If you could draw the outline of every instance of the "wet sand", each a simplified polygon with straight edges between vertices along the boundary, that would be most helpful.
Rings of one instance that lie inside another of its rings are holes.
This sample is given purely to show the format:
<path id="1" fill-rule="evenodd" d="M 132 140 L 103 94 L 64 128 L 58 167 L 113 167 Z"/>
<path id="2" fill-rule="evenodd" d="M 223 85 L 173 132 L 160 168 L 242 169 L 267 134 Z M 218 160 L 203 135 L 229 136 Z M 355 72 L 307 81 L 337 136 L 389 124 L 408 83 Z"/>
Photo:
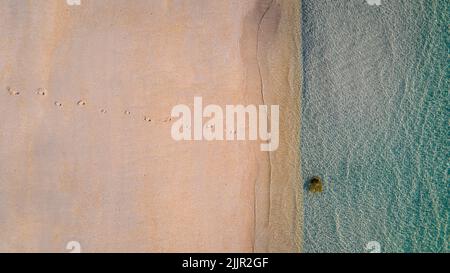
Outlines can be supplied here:
<path id="1" fill-rule="evenodd" d="M 83 0 L 81 6 L 69 6 L 63 1 L 23 1 L 3 0 L 0 15 L 0 35 L 7 38 L 0 41 L 0 173 L 0 252 L 67 252 L 66 245 L 69 241 L 79 241 L 83 252 L 284 252 L 301 251 L 301 195 L 298 139 L 300 125 L 299 12 L 298 1 L 169 1 L 119 0 L 115 1 Z M 258 141 L 175 142 L 171 137 L 171 108 L 180 103 L 192 106 L 194 96 L 202 96 L 205 104 L 280 104 L 280 148 L 272 153 L 261 152 Z"/>

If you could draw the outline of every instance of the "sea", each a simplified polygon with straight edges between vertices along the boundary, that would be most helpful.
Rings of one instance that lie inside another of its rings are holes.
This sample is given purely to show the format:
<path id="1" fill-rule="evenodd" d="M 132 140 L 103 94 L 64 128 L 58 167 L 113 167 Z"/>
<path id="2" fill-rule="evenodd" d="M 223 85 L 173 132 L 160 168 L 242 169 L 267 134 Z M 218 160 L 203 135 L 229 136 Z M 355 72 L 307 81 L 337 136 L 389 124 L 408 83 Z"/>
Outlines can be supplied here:
<path id="1" fill-rule="evenodd" d="M 449 132 L 450 121 L 449 110 L 449 12 L 450 0 L 381 0 L 381 5 L 370 5 L 364 0 L 302 0 L 302 60 L 303 66 L 301 142 L 304 215 L 303 252 L 448 252 L 449 232 Z M 323 193 L 308 193 L 308 182 L 314 176 L 322 177 L 324 185 Z"/>

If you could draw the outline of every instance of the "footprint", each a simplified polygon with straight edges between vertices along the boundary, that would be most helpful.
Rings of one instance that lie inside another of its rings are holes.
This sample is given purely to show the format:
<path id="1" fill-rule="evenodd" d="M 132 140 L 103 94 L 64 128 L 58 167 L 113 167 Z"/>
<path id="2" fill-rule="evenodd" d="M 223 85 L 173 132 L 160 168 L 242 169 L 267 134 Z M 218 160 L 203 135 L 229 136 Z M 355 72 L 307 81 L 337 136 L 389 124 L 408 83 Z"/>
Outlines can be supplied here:
<path id="1" fill-rule="evenodd" d="M 9 95 L 13 96 L 17 96 L 20 95 L 20 92 L 10 87 L 8 87 L 6 88 L 9 94 Z"/>
<path id="2" fill-rule="evenodd" d="M 47 94 L 47 90 L 44 88 L 41 88 L 37 89 L 36 93 L 41 96 L 45 96 Z"/>
<path id="3" fill-rule="evenodd" d="M 79 100 L 77 103 L 78 106 L 84 106 L 88 103 L 84 100 Z"/>
<path id="4" fill-rule="evenodd" d="M 61 108 L 63 107 L 63 104 L 57 101 L 56 102 L 55 100 L 54 105 Z"/>

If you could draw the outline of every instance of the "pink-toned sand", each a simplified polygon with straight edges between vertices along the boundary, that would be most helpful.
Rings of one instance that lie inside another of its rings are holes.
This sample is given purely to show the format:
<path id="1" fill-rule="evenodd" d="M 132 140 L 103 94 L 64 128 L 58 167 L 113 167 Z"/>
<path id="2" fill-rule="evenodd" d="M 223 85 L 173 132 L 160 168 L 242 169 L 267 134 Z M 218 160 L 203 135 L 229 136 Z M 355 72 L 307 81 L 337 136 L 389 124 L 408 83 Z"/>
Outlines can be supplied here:
<path id="1" fill-rule="evenodd" d="M 1 0 L 0 19 L 0 152 L 0 252 L 65 252 L 68 241 L 79 241 L 83 252 L 286 252 L 301 251 L 301 197 L 299 153 L 300 121 L 300 8 L 297 0 L 236 0 L 222 1 L 200 0 L 82 0 L 80 6 L 68 6 L 65 0 L 30 1 L 24 0 Z M 194 96 L 202 96 L 205 104 L 280 104 L 280 148 L 271 153 L 260 152 L 259 141 L 174 141 L 171 136 L 170 110 L 178 103 L 192 105 Z"/>

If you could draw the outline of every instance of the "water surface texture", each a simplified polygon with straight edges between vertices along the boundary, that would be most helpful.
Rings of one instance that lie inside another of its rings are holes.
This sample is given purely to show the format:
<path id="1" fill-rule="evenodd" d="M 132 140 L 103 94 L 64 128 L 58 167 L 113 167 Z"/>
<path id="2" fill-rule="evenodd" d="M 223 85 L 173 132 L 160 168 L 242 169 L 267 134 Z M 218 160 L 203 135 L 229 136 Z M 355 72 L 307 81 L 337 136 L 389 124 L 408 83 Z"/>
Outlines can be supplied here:
<path id="1" fill-rule="evenodd" d="M 368 241 L 380 242 L 382 252 L 448 252 L 448 88 L 448 0 L 382 1 L 382 6 L 371 6 L 361 0 L 343 1 L 303 0 L 303 45 L 304 79 L 302 109 L 302 172 L 305 184 L 314 174 L 324 177 L 325 191 L 321 194 L 304 193 L 305 216 L 304 223 L 304 252 L 365 252 Z"/>

